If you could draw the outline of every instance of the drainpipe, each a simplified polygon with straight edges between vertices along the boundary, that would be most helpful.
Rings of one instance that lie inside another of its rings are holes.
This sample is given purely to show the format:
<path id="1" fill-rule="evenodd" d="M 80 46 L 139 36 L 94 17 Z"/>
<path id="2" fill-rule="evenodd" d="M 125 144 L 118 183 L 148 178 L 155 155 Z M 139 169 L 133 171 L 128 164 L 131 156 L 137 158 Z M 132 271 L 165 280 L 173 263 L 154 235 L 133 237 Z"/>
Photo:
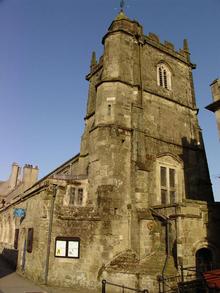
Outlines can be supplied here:
<path id="1" fill-rule="evenodd" d="M 52 226 L 53 222 L 54 208 L 55 200 L 57 192 L 57 187 L 54 183 L 53 185 L 52 196 L 51 200 L 50 213 L 49 218 L 48 235 L 47 245 L 46 258 L 45 266 L 44 279 L 44 284 L 46 285 L 48 281 L 49 263 L 50 252 L 51 242 Z"/>
<path id="2" fill-rule="evenodd" d="M 139 51 L 138 53 L 139 57 L 139 70 L 140 86 L 140 106 L 143 107 L 143 73 L 142 75 L 143 68 L 142 70 L 143 49 L 142 50 L 144 43 L 141 37 L 139 36 L 137 36 L 137 39 Z"/>
<path id="3" fill-rule="evenodd" d="M 164 283 L 165 273 L 166 269 L 168 260 L 170 253 L 170 241 L 169 228 L 170 222 L 168 218 L 166 220 L 166 227 L 165 225 L 166 229 L 166 256 L 162 272 L 163 288 L 163 292 L 165 292 L 165 281 Z"/>
<path id="4" fill-rule="evenodd" d="M 151 211 L 153 215 L 157 216 L 161 222 L 165 223 L 165 227 L 166 241 L 166 256 L 164 264 L 161 275 L 163 293 L 165 292 L 165 282 L 164 282 L 166 267 L 167 267 L 168 259 L 170 255 L 170 235 L 169 231 L 170 225 L 170 220 L 168 216 L 162 215 L 156 211 L 152 208 L 150 208 Z"/>

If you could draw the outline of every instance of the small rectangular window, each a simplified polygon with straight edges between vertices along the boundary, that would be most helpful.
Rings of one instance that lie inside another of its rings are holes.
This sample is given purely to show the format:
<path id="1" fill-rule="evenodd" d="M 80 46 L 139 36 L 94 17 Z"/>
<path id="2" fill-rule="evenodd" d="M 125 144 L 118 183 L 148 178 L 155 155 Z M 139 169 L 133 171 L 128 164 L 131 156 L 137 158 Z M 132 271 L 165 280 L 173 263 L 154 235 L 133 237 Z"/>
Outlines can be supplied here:
<path id="1" fill-rule="evenodd" d="M 108 104 L 108 114 L 110 117 L 111 113 L 111 104 Z"/>

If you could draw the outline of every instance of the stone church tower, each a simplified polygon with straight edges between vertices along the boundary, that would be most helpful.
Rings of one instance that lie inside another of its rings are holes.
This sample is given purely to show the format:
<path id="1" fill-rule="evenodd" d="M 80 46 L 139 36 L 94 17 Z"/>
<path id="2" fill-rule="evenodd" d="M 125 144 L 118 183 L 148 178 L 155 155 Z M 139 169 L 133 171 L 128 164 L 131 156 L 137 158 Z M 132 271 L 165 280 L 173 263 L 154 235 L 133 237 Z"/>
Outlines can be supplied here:
<path id="1" fill-rule="evenodd" d="M 87 77 L 90 83 L 86 117 L 85 118 L 86 124 L 81 144 L 80 156 L 82 163 L 82 174 L 87 171 L 92 184 L 89 193 L 93 194 L 92 201 L 103 197 L 96 192 L 104 187 L 111 190 L 111 202 L 115 201 L 112 207 L 117 209 L 130 204 L 135 208 L 149 207 L 160 204 L 171 204 L 180 202 L 185 199 L 213 201 L 211 186 L 201 132 L 197 117 L 198 110 L 196 106 L 192 75 L 192 70 L 196 66 L 190 62 L 190 55 L 186 39 L 184 42 L 184 47 L 177 52 L 172 44 L 167 42 L 161 44 L 158 37 L 151 33 L 147 36 L 143 35 L 142 28 L 138 22 L 129 20 L 122 11 L 112 23 L 103 39 L 104 53 L 97 64 L 94 52 L 93 54 L 90 72 Z"/>
<path id="2" fill-rule="evenodd" d="M 107 34 L 103 37 L 104 53 L 97 63 L 95 52 L 92 56 L 90 71 L 86 78 L 90 82 L 84 133 L 82 137 L 79 161 L 80 173 L 88 175 L 88 192 L 87 204 L 96 208 L 101 216 L 101 236 L 99 250 L 103 265 L 99 274 L 117 280 L 116 274 L 136 274 L 147 275 L 152 274 L 156 283 L 156 275 L 161 273 L 176 274 L 179 264 L 195 266 L 196 248 L 192 252 L 190 246 L 206 237 L 207 232 L 203 222 L 204 218 L 198 218 L 204 205 L 214 202 L 201 131 L 198 122 L 192 74 L 195 65 L 191 63 L 188 42 L 184 40 L 183 48 L 176 52 L 172 43 L 164 41 L 163 45 L 155 34 L 143 35 L 142 26 L 136 21 L 131 21 L 122 10 L 109 27 Z M 166 242 L 164 223 L 169 221 L 170 227 L 169 243 Z M 169 261 L 164 259 L 169 246 Z"/>

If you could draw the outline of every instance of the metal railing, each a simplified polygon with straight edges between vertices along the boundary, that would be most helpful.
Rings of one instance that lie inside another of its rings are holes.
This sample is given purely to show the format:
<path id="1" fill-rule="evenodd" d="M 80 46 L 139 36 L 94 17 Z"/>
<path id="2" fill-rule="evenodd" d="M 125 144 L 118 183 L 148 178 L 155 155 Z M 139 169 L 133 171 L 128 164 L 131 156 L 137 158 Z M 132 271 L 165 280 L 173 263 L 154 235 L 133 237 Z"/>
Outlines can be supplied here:
<path id="1" fill-rule="evenodd" d="M 175 276 L 158 276 L 159 289 L 159 293 L 169 293 L 174 292 L 183 293 L 200 292 L 198 293 L 208 292 L 206 284 L 202 275 L 202 272 L 196 271 L 196 267 L 185 267 L 181 266 L 180 270 L 180 274 Z"/>
<path id="2" fill-rule="evenodd" d="M 126 286 L 113 283 L 109 282 L 105 280 L 102 280 L 102 293 L 107 293 L 107 285 L 109 285 L 115 287 L 121 288 L 121 292 L 124 293 L 127 291 L 132 291 L 140 293 L 148 293 L 150 292 L 146 289 L 141 290 L 139 289 L 131 288 Z"/>
<path id="3" fill-rule="evenodd" d="M 159 275 L 161 276 L 158 276 L 159 289 L 159 293 L 169 293 L 178 292 L 177 284 L 181 281 L 181 279 L 179 275 L 175 276 L 171 276 L 167 277 L 163 276 Z"/>

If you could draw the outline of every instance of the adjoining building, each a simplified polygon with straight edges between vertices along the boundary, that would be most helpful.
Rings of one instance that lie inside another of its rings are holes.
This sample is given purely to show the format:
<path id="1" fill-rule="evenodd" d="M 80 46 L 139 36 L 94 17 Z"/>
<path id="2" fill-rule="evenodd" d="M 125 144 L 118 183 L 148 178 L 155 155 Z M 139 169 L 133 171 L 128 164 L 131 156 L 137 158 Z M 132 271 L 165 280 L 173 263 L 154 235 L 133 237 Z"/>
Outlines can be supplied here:
<path id="1" fill-rule="evenodd" d="M 14 195 L 20 194 L 37 182 L 38 178 L 38 173 L 39 171 L 37 166 L 33 167 L 32 165 L 28 164 L 26 164 L 23 168 L 22 173 L 21 175 L 21 170 L 22 168 L 16 163 L 12 163 L 11 173 L 7 181 L 0 181 L 0 203 L 3 207 L 6 204 L 11 202 L 11 200 L 16 196 Z"/>
<path id="2" fill-rule="evenodd" d="M 211 83 L 210 87 L 211 86 L 212 93 L 213 99 L 213 103 L 210 104 L 205 108 L 215 113 L 217 123 L 219 134 L 219 139 L 220 137 L 220 79 L 216 79 Z"/>
<path id="3" fill-rule="evenodd" d="M 80 153 L 24 191 L 19 192 L 2 207 L 0 213 L 1 249 L 17 250 L 18 254 L 17 271 L 36 281 L 62 287 L 83 288 L 100 292 L 101 280 L 105 279 L 111 282 L 142 289 L 147 288 L 151 293 L 158 292 L 158 280 L 162 280 L 163 287 L 170 286 L 176 287 L 183 267 L 185 279 L 193 274 L 185 268 L 194 267 L 197 273 L 218 266 L 220 262 L 220 227 L 216 224 L 220 217 L 218 204 L 214 201 L 201 130 L 198 123 L 192 73 L 195 66 L 191 61 L 187 41 L 184 40 L 183 48 L 177 51 L 172 43 L 168 42 L 161 43 L 158 36 L 152 33 L 145 36 L 139 22 L 130 20 L 122 10 L 112 23 L 103 39 L 104 51 L 98 62 L 93 52 L 89 74 L 86 77 L 89 82 L 89 94 L 85 119 L 85 127 L 81 142 Z"/>

